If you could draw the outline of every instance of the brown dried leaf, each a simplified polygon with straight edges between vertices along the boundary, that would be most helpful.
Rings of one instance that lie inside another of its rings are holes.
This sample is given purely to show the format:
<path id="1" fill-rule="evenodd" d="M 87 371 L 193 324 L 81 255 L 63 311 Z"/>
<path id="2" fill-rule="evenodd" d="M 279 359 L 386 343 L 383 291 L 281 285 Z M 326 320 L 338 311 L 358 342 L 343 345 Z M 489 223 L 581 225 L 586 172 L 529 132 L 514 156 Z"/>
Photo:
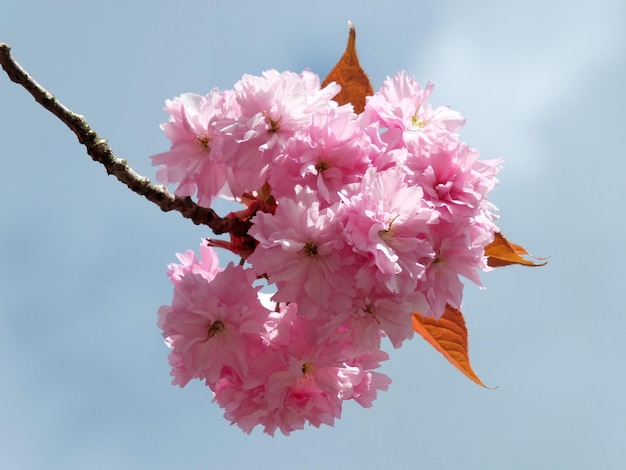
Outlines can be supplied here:
<path id="1" fill-rule="evenodd" d="M 499 267 L 516 264 L 533 267 L 542 266 L 548 262 L 538 263 L 522 258 L 522 256 L 532 256 L 522 247 L 508 241 L 501 233 L 497 232 L 493 241 L 485 247 L 485 255 L 488 256 L 488 265 L 492 267 Z M 546 258 L 539 258 L 533 257 L 538 260 L 542 261 Z"/>
<path id="2" fill-rule="evenodd" d="M 473 370 L 470 364 L 469 358 L 468 335 L 463 316 L 461 312 L 448 304 L 442 316 L 436 320 L 431 317 L 425 317 L 416 312 L 413 313 L 413 330 L 418 333 L 438 351 L 443 354 L 446 359 L 472 381 L 484 387 L 485 385 Z"/>
<path id="3" fill-rule="evenodd" d="M 368 77 L 362 68 L 360 64 L 357 56 L 355 43 L 356 39 L 356 32 L 353 24 L 349 22 L 350 29 L 348 42 L 344 54 L 322 83 L 322 88 L 333 82 L 338 83 L 342 88 L 340 92 L 333 99 L 341 105 L 351 103 L 356 113 L 359 114 L 364 110 L 366 97 L 374 94 L 373 89 Z"/>

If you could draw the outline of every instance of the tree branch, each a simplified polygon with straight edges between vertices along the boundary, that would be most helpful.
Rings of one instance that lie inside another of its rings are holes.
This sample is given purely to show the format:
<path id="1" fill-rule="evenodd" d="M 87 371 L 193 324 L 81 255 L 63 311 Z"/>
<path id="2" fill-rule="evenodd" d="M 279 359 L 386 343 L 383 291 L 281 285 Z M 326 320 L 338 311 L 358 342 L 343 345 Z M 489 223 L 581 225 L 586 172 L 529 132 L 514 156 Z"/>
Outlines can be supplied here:
<path id="1" fill-rule="evenodd" d="M 221 218 L 211 209 L 200 206 L 193 202 L 190 197 L 182 197 L 172 194 L 163 185 L 156 185 L 147 178 L 138 174 L 128 165 L 127 161 L 116 157 L 105 139 L 101 138 L 89 125 L 84 117 L 68 109 L 29 75 L 13 58 L 10 52 L 10 48 L 7 44 L 0 42 L 0 63 L 11 80 L 26 89 L 38 103 L 57 117 L 77 136 L 79 142 L 86 147 L 87 152 L 93 160 L 104 165 L 108 174 L 113 175 L 121 182 L 134 192 L 144 197 L 159 206 L 163 212 L 178 211 L 186 218 L 190 219 L 197 225 L 208 225 L 215 234 L 230 233 L 234 235 L 242 235 L 246 234 L 250 224 L 235 218 Z"/>

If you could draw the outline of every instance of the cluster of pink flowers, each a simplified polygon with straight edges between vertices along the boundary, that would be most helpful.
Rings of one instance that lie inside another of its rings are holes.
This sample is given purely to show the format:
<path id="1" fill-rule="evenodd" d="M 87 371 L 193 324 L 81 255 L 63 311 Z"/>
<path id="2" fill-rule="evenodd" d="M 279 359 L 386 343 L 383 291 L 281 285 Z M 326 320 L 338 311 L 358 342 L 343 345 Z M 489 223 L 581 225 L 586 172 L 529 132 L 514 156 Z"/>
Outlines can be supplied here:
<path id="1" fill-rule="evenodd" d="M 460 275 L 480 285 L 479 272 L 489 270 L 484 250 L 496 231 L 494 208 L 486 194 L 494 187 L 500 162 L 479 160 L 478 152 L 459 140 L 458 132 L 466 121 L 459 113 L 447 107 L 432 107 L 427 101 L 434 85 L 423 88 L 403 71 L 386 80 L 379 91 L 367 99 L 365 110 L 357 116 L 351 105 L 339 106 L 333 99 L 341 87 L 333 83 L 322 89 L 316 74 L 267 71 L 261 76 L 244 76 L 231 91 L 212 90 L 206 97 L 187 93 L 165 104 L 171 120 L 162 126 L 172 145 L 170 150 L 152 157 L 161 183 L 178 185 L 175 194 L 194 197 L 207 208 L 217 196 L 237 201 L 255 209 L 246 213 L 252 225 L 247 234 L 254 239 L 253 249 L 239 250 L 236 243 L 229 246 L 242 257 L 242 263 L 221 269 L 211 243 L 202 243 L 199 257 L 190 251 L 178 256 L 180 263 L 168 267 L 175 294 L 171 305 L 160 308 L 158 323 L 171 350 L 169 358 L 175 383 L 182 387 L 194 378 L 204 380 L 228 419 L 249 433 L 258 424 L 272 436 L 277 428 L 285 434 L 309 424 L 333 424 L 340 415 L 343 400 L 353 399 L 368 408 L 379 390 L 386 390 L 391 379 L 374 371 L 388 356 L 381 348 L 381 339 L 387 337 L 395 348 L 413 336 L 412 312 L 439 318 L 448 304 L 460 309 L 463 289 Z"/>

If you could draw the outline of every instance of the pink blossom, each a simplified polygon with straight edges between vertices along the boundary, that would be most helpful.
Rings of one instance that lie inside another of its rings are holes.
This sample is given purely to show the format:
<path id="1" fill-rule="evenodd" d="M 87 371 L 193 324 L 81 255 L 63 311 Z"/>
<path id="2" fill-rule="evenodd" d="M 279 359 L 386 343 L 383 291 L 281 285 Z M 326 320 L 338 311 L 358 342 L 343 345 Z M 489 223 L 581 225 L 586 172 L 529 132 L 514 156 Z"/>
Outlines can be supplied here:
<path id="1" fill-rule="evenodd" d="M 257 274 L 267 276 L 270 282 L 278 288 L 273 300 L 283 302 L 296 302 L 299 306 L 302 314 L 313 317 L 322 311 L 328 312 L 339 311 L 349 305 L 349 288 L 346 284 L 346 272 L 341 270 L 352 261 L 351 254 L 344 252 L 345 243 L 342 235 L 343 231 L 333 205 L 322 210 L 314 194 L 310 192 L 302 191 L 295 200 L 284 198 L 279 200 L 275 214 L 259 213 L 253 218 L 253 225 L 249 232 L 259 243 L 254 252 L 248 259 Z"/>
<path id="2" fill-rule="evenodd" d="M 383 172 L 367 171 L 359 187 L 353 192 L 342 196 L 345 208 L 341 213 L 347 243 L 352 247 L 353 251 L 367 257 L 368 261 L 357 275 L 357 286 L 363 288 L 376 281 L 384 284 L 390 292 L 399 293 L 413 290 L 417 280 L 424 274 L 424 266 L 420 260 L 431 256 L 432 248 L 422 235 L 430 230 L 430 226 L 436 222 L 437 215 L 429 206 L 423 198 L 423 190 L 417 186 L 408 186 L 404 181 L 404 173 L 398 168 L 392 168 Z"/>
<path id="3" fill-rule="evenodd" d="M 379 362 L 387 358 L 386 354 L 379 351 L 354 357 L 347 357 L 341 342 L 318 341 L 309 335 L 311 320 L 297 315 L 295 304 L 289 304 L 276 313 L 278 322 L 268 336 L 267 350 L 251 359 L 250 376 L 242 380 L 227 373 L 217 384 L 211 386 L 215 394 L 215 400 L 226 410 L 225 417 L 238 425 L 246 432 L 250 432 L 258 424 L 262 425 L 266 433 L 273 435 L 277 429 L 286 435 L 297 429 L 302 429 L 307 422 L 317 427 L 322 424 L 333 425 L 335 419 L 340 417 L 343 400 L 354 399 L 364 406 L 370 406 L 378 390 L 385 390 L 390 382 L 385 376 L 371 371 L 380 366 Z"/>
<path id="4" fill-rule="evenodd" d="M 387 292 L 382 292 L 382 288 L 369 292 L 361 297 L 356 305 L 359 310 L 350 317 L 350 329 L 355 338 L 354 343 L 361 344 L 358 323 L 369 323 L 370 328 L 375 326 L 388 337 L 394 348 L 399 348 L 405 340 L 412 339 L 414 332 L 412 325 L 412 312 L 421 311 L 426 307 L 427 302 L 423 293 L 416 290 L 402 295 L 392 295 Z M 376 350 L 376 348 L 370 348 L 368 352 Z"/>
<path id="5" fill-rule="evenodd" d="M 484 207 L 483 202 L 486 198 L 487 193 L 497 184 L 496 174 L 499 170 L 499 160 L 483 161 L 479 160 L 479 153 L 475 150 L 453 138 L 443 138 L 432 146 L 427 153 L 407 159 L 406 165 L 412 172 L 406 179 L 411 184 L 419 185 L 424 190 L 425 196 L 441 212 L 441 217 L 453 223 L 460 218 L 475 217 Z"/>
<path id="6" fill-rule="evenodd" d="M 478 269 L 489 270 L 484 253 L 484 247 L 490 240 L 488 234 L 480 230 L 474 231 L 468 220 L 466 225 L 459 223 L 451 223 L 442 221 L 428 234 L 428 238 L 435 251 L 435 255 L 427 266 L 425 275 L 421 281 L 419 287 L 426 297 L 429 307 L 428 311 L 419 311 L 423 315 L 438 318 L 444 313 L 446 303 L 456 308 L 461 308 L 463 285 L 459 276 L 463 276 L 480 286 L 481 286 Z M 473 238 L 473 234 L 477 236 L 476 242 Z"/>
<path id="7" fill-rule="evenodd" d="M 235 85 L 235 93 L 241 115 L 230 125 L 221 130 L 226 142 L 223 148 L 223 159 L 232 172 L 230 186 L 235 194 L 256 190 L 262 186 L 266 179 L 273 159 L 282 152 L 287 140 L 299 129 L 308 123 L 312 114 L 331 105 L 331 99 L 340 89 L 338 85 L 332 84 L 321 90 L 318 76 L 310 72 L 306 71 L 299 75 L 289 72 L 280 73 L 274 70 L 268 70 L 261 77 L 246 75 Z"/>
<path id="8" fill-rule="evenodd" d="M 216 251 L 204 242 L 200 246 L 200 259 L 197 258 L 195 252 L 191 250 L 187 250 L 184 254 L 176 254 L 181 264 L 171 263 L 168 267 L 168 277 L 176 286 L 182 278 L 188 274 L 198 274 L 208 281 L 211 281 L 221 269 L 219 267 L 219 260 Z"/>
<path id="9" fill-rule="evenodd" d="M 434 88 L 434 84 L 430 82 L 423 89 L 416 80 L 405 72 L 399 72 L 392 78 L 388 78 L 382 85 L 380 90 L 367 100 L 365 114 L 369 119 L 380 122 L 382 127 L 387 130 L 382 136 L 391 148 L 403 147 L 407 142 L 416 142 L 420 145 L 431 144 L 441 137 L 451 133 L 455 133 L 463 127 L 465 120 L 458 112 L 452 110 L 448 107 L 438 107 L 434 109 L 427 101 Z"/>
<path id="10" fill-rule="evenodd" d="M 188 93 L 167 102 L 164 110 L 171 115 L 169 122 L 161 126 L 172 145 L 169 151 L 152 156 L 152 164 L 160 166 L 156 176 L 159 181 L 165 184 L 178 184 L 175 194 L 182 196 L 193 196 L 197 192 L 199 204 L 208 207 L 216 196 L 227 194 L 224 188 L 229 169 L 223 164 L 220 153 L 221 139 L 215 127 L 216 123 L 227 118 L 232 118 L 238 115 L 238 110 L 233 100 L 232 92 L 222 92 L 215 89 L 205 96 Z"/>
<path id="11" fill-rule="evenodd" d="M 353 399 L 358 403 L 365 408 L 371 407 L 375 398 L 379 390 L 386 391 L 391 383 L 391 379 L 387 375 L 371 370 L 379 367 L 381 362 L 389 358 L 388 354 L 381 350 L 372 350 L 371 352 L 354 357 L 347 362 L 343 373 L 346 375 L 351 375 L 351 381 L 353 385 L 349 399 Z"/>
<path id="12" fill-rule="evenodd" d="M 381 346 L 381 338 L 388 337 L 394 348 L 399 348 L 404 341 L 413 337 L 412 314 L 416 311 L 426 311 L 429 307 L 425 295 L 419 290 L 400 293 L 391 293 L 383 286 L 374 284 L 365 289 L 357 290 L 352 299 L 352 305 L 343 311 L 312 323 L 310 327 L 316 337 L 321 340 L 341 343 L 345 354 L 351 357 L 378 350 Z"/>
<path id="13" fill-rule="evenodd" d="M 323 206 L 327 206 L 339 200 L 338 193 L 345 185 L 360 181 L 364 173 L 371 165 L 371 160 L 382 151 L 371 141 L 369 135 L 361 130 L 350 105 L 337 108 L 330 108 L 325 112 L 319 112 L 312 115 L 309 123 L 296 132 L 288 142 L 283 152 L 276 158 L 269 181 L 276 197 L 287 196 L 293 197 L 296 185 L 307 186 L 317 192 L 317 196 Z"/>
<path id="14" fill-rule="evenodd" d="M 335 418 L 340 418 L 342 400 L 346 390 L 352 385 L 338 374 L 343 366 L 341 351 L 338 345 L 332 346 L 322 342 L 312 341 L 308 334 L 309 328 L 309 320 L 293 314 L 285 316 L 277 327 L 279 331 L 271 343 L 272 351 L 277 351 L 276 361 L 265 381 L 265 398 L 268 406 L 273 412 L 267 417 L 266 427 L 278 426 L 285 435 L 291 430 L 303 428 L 305 420 L 315 426 L 322 424 L 332 425 Z"/>
<path id="15" fill-rule="evenodd" d="M 163 307 L 159 311 L 159 325 L 177 357 L 175 361 L 176 369 L 185 375 L 190 372 L 196 377 L 205 379 L 210 382 L 217 382 L 224 367 L 228 367 L 241 376 L 248 373 L 248 357 L 261 347 L 261 335 L 264 331 L 264 322 L 267 317 L 267 311 L 259 304 L 256 293 L 258 288 L 251 287 L 255 277 L 250 271 L 231 264 L 209 281 L 199 274 L 188 273 L 181 277 L 175 287 L 172 305 Z"/>
<path id="16" fill-rule="evenodd" d="M 224 414 L 224 418 L 237 425 L 245 432 L 249 434 L 262 420 L 266 418 L 270 411 L 263 403 L 264 389 L 262 385 L 254 387 L 246 387 L 243 381 L 239 376 L 234 374 L 224 373 L 218 382 L 207 384 L 214 393 L 213 401 L 225 410 Z"/>

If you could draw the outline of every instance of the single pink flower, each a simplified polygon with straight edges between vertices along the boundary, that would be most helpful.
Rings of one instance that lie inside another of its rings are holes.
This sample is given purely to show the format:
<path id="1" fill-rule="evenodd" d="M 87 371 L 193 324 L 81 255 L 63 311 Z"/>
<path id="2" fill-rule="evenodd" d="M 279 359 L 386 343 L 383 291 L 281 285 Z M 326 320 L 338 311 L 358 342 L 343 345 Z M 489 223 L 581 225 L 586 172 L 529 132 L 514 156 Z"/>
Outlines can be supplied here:
<path id="1" fill-rule="evenodd" d="M 158 180 L 165 184 L 179 184 L 174 193 L 181 196 L 194 196 L 197 192 L 199 204 L 208 207 L 216 196 L 229 194 L 225 187 L 228 170 L 222 161 L 220 148 L 223 143 L 215 125 L 225 119 L 231 119 L 238 115 L 238 109 L 233 100 L 232 92 L 223 92 L 215 89 L 205 96 L 188 93 L 167 102 L 164 110 L 171 115 L 169 122 L 161 126 L 172 145 L 170 150 L 152 156 L 152 164 L 160 167 L 156 175 Z"/>
<path id="2" fill-rule="evenodd" d="M 453 223 L 459 219 L 475 217 L 481 210 L 485 209 L 484 203 L 488 193 L 497 183 L 495 176 L 499 170 L 499 160 L 483 161 L 479 160 L 479 153 L 465 144 L 460 142 L 455 138 L 444 138 L 433 145 L 427 153 L 409 158 L 406 163 L 411 172 L 407 177 L 407 181 L 411 184 L 419 185 L 424 191 L 425 196 L 440 212 L 441 217 L 448 221 Z"/>
<path id="3" fill-rule="evenodd" d="M 279 200 L 275 214 L 259 213 L 252 219 L 253 225 L 248 232 L 260 243 L 248 259 L 256 273 L 260 276 L 264 275 L 278 288 L 272 300 L 283 302 L 297 302 L 302 315 L 313 317 L 322 312 L 340 311 L 349 305 L 349 288 L 346 284 L 346 272 L 342 269 L 350 263 L 352 259 L 349 253 L 344 251 L 343 230 L 336 215 L 334 206 L 321 209 L 314 193 L 302 191 L 296 200 L 284 198 Z"/>
<path id="4" fill-rule="evenodd" d="M 230 264 L 227 268 L 217 274 L 210 282 L 199 274 L 191 273 L 185 274 L 175 286 L 174 295 L 171 307 L 167 306 L 159 310 L 159 326 L 177 358 L 176 363 L 183 363 L 185 371 L 190 371 L 197 377 L 212 382 L 218 381 L 223 368 L 228 367 L 241 376 L 247 375 L 250 356 L 258 353 L 262 345 L 261 335 L 265 330 L 263 326 L 268 314 L 258 301 L 257 294 L 258 287 L 251 287 L 256 278 L 251 271 Z"/>
<path id="5" fill-rule="evenodd" d="M 463 127 L 465 120 L 458 112 L 452 110 L 448 107 L 439 107 L 434 109 L 427 101 L 434 88 L 434 84 L 430 82 L 423 89 L 416 80 L 405 72 L 399 72 L 392 78 L 388 78 L 382 85 L 380 90 L 367 100 L 364 113 L 369 120 L 380 122 L 382 128 L 387 129 L 382 136 L 383 140 L 389 144 L 390 148 L 397 148 L 405 146 L 407 142 L 416 141 L 423 145 L 430 145 L 441 137 L 451 133 L 455 133 Z"/>
<path id="6" fill-rule="evenodd" d="M 484 246 L 488 243 L 489 235 L 483 232 L 476 232 L 478 244 L 472 238 L 474 231 L 468 220 L 466 225 L 460 222 L 453 223 L 443 222 L 434 226 L 432 231 L 428 235 L 429 241 L 433 246 L 435 254 L 427 265 L 425 275 L 420 281 L 418 288 L 425 296 L 430 308 L 419 312 L 425 316 L 432 316 L 438 319 L 443 313 L 447 303 L 456 308 L 461 308 L 463 285 L 459 276 L 463 276 L 478 285 L 482 286 L 478 272 L 480 269 L 489 270 L 484 253 Z"/>
<path id="7" fill-rule="evenodd" d="M 413 291 L 417 280 L 425 273 L 421 258 L 432 256 L 432 248 L 422 235 L 430 230 L 430 226 L 437 221 L 437 215 L 424 200 L 422 188 L 415 186 L 408 186 L 404 181 L 404 174 L 400 168 L 395 167 L 380 173 L 370 169 L 364 176 L 359 187 L 352 192 L 342 195 L 342 200 L 344 207 L 340 214 L 345 232 L 346 241 L 353 251 L 367 257 L 368 261 L 357 275 L 357 287 L 366 288 L 373 283 L 379 282 L 386 286 L 389 292 Z"/>

